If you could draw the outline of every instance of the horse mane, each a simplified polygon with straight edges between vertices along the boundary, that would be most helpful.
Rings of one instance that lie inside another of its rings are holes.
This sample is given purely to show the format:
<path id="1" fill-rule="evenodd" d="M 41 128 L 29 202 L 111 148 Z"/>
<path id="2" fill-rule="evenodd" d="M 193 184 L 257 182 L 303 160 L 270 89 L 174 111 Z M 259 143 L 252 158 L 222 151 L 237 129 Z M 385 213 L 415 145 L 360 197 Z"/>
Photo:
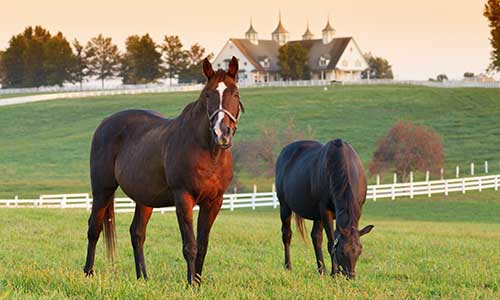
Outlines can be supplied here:
<path id="1" fill-rule="evenodd" d="M 341 216 L 337 216 L 337 224 L 346 229 L 357 228 L 359 219 L 361 214 L 361 210 L 360 201 L 356 198 L 359 196 L 358 187 L 358 179 L 356 175 L 357 168 L 354 157 L 355 153 L 351 146 L 340 139 L 337 139 L 327 144 L 327 170 L 330 180 L 330 188 L 333 192 L 336 209 L 345 210 L 345 213 L 348 218 L 347 220 Z"/>

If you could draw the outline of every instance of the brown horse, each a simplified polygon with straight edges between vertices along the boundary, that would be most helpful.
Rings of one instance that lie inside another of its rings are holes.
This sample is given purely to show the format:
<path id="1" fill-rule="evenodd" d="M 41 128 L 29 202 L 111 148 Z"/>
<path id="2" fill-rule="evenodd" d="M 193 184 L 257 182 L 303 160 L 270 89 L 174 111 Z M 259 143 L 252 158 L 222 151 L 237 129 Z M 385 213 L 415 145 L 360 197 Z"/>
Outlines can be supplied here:
<path id="1" fill-rule="evenodd" d="M 203 71 L 207 78 L 207 82 L 198 100 L 188 104 L 176 119 L 168 119 L 155 112 L 142 110 L 130 110 L 119 112 L 105 119 L 96 130 L 92 142 L 90 158 L 90 170 L 93 198 L 92 210 L 88 223 L 88 250 L 84 271 L 87 276 L 93 275 L 93 269 L 96 244 L 104 225 L 107 252 L 109 259 L 113 258 L 115 241 L 114 194 L 118 186 L 132 199 L 136 202 L 135 214 L 130 228 L 131 240 L 134 252 L 137 279 L 148 277 L 144 260 L 143 247 L 146 235 L 146 228 L 154 207 L 175 206 L 177 218 L 182 238 L 183 255 L 187 264 L 187 280 L 189 284 L 201 282 L 201 275 L 208 244 L 210 230 L 222 204 L 223 196 L 233 177 L 233 163 L 230 149 L 232 138 L 236 131 L 238 120 L 243 108 L 236 83 L 236 78 L 238 71 L 238 61 L 234 56 L 229 65 L 228 71 L 220 70 L 215 72 L 207 58 L 203 64 Z M 196 204 L 200 207 L 197 225 L 197 239 L 194 234 L 192 209 Z"/>
<path id="2" fill-rule="evenodd" d="M 282 236 L 285 252 L 285 268 L 291 270 L 290 245 L 292 234 L 290 225 L 292 212 L 294 211 L 300 235 L 305 238 L 303 218 L 314 221 L 311 235 L 319 273 L 324 274 L 325 268 L 322 251 L 323 227 L 328 239 L 328 248 L 332 261 L 332 276 L 340 272 L 350 278 L 355 278 L 355 267 L 362 250 L 360 237 L 369 232 L 375 226 L 369 225 L 358 231 L 358 225 L 361 214 L 361 209 L 366 199 L 367 184 L 361 162 L 355 151 L 349 144 L 337 139 L 324 145 L 315 141 L 300 141 L 287 145 L 282 151 L 276 163 L 276 183 L 277 193 L 280 203 L 280 213 L 282 224 Z M 337 220 L 334 232 L 333 219 Z"/>

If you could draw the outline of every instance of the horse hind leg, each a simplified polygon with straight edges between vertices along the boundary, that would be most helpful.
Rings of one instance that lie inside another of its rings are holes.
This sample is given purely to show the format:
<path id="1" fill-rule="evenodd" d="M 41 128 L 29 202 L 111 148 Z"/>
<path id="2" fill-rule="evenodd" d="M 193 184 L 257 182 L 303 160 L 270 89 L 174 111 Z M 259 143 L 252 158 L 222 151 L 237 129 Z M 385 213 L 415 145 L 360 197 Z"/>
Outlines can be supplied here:
<path id="1" fill-rule="evenodd" d="M 130 227 L 130 231 L 131 241 L 134 252 L 135 263 L 137 279 L 141 279 L 141 275 L 146 281 L 148 279 L 143 250 L 143 246 L 145 241 L 146 235 L 146 228 L 149 220 L 153 211 L 153 208 L 145 206 L 141 204 L 137 203 L 136 205 L 134 217 L 133 221 Z"/>
<path id="2" fill-rule="evenodd" d="M 110 210 L 114 209 L 113 201 L 114 201 L 114 190 L 104 193 L 94 194 L 91 214 L 88 220 L 88 233 L 87 231 L 88 243 L 86 263 L 84 268 L 84 272 L 86 276 L 90 276 L 94 275 L 94 269 L 93 271 L 96 244 L 103 229 L 103 225 L 106 217 L 111 219 L 110 214 L 115 214 Z M 108 219 L 106 222 L 110 222 Z"/>
<path id="3" fill-rule="evenodd" d="M 318 270 L 319 274 L 322 275 L 325 273 L 325 267 L 323 255 L 322 251 L 323 229 L 323 225 L 321 221 L 314 221 L 313 227 L 311 231 L 311 237 L 315 253 Z"/>
<path id="4" fill-rule="evenodd" d="M 291 267 L 290 251 L 290 247 L 292 235 L 291 226 L 291 220 L 292 212 L 290 208 L 283 202 L 280 206 L 280 215 L 282 223 L 282 239 L 284 247 L 285 261 L 284 266 L 286 270 L 291 270 L 292 266 Z"/>

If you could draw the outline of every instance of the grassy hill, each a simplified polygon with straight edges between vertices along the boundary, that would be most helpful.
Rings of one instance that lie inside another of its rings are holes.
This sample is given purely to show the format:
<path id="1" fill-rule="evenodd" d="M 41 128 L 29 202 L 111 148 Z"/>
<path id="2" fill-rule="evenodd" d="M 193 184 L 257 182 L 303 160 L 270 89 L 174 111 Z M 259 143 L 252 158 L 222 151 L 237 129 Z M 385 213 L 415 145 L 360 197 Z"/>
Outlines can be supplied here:
<path id="1" fill-rule="evenodd" d="M 297 129 L 311 126 L 321 142 L 340 137 L 352 143 L 366 164 L 370 159 L 378 139 L 399 119 L 410 120 L 433 128 L 443 137 L 447 165 L 452 173 L 451 167 L 473 161 L 480 163 L 486 159 L 491 161 L 490 166 L 491 171 L 500 172 L 500 91 L 496 89 L 443 89 L 420 87 L 394 86 L 334 86 L 325 91 L 320 87 L 242 89 L 241 93 L 247 112 L 241 118 L 236 140 L 257 138 L 262 127 L 269 126 L 283 129 L 291 118 L 295 119 Z M 91 137 L 94 130 L 104 117 L 123 109 L 142 108 L 156 110 L 170 117 L 177 116 L 185 105 L 197 98 L 198 92 L 153 94 L 60 100 L 4 107 L 0 107 L 0 198 L 11 197 L 17 194 L 22 197 L 37 196 L 41 193 L 89 192 L 88 162 Z M 267 182 L 241 174 L 247 184 L 256 180 Z"/>

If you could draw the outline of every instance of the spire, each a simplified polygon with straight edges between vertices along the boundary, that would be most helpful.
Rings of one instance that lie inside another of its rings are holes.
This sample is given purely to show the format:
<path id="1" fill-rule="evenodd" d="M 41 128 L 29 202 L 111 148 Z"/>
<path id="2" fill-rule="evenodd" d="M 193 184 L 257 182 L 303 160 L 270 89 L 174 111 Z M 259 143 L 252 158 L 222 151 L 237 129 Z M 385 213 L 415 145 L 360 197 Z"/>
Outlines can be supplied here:
<path id="1" fill-rule="evenodd" d="M 252 18 L 250 18 L 250 26 L 248 30 L 247 30 L 245 34 L 245 38 L 251 42 L 252 43 L 257 45 L 258 43 L 258 35 L 257 31 L 253 28 L 253 25 Z"/>
<path id="2" fill-rule="evenodd" d="M 330 16 L 328 16 L 327 23 L 325 27 L 322 31 L 323 39 L 323 43 L 325 44 L 330 43 L 333 39 L 335 34 L 335 30 L 331 24 L 330 23 Z"/>
<path id="3" fill-rule="evenodd" d="M 309 26 L 309 20 L 307 20 L 307 28 L 305 32 L 302 36 L 302 39 L 305 40 L 310 40 L 314 38 L 314 36 L 312 32 L 310 31 Z"/>
<path id="4" fill-rule="evenodd" d="M 280 46 L 285 44 L 287 41 L 289 33 L 288 32 L 284 27 L 281 20 L 281 11 L 279 11 L 279 23 L 275 30 L 273 31 L 272 35 L 272 39 L 280 44 Z"/>

